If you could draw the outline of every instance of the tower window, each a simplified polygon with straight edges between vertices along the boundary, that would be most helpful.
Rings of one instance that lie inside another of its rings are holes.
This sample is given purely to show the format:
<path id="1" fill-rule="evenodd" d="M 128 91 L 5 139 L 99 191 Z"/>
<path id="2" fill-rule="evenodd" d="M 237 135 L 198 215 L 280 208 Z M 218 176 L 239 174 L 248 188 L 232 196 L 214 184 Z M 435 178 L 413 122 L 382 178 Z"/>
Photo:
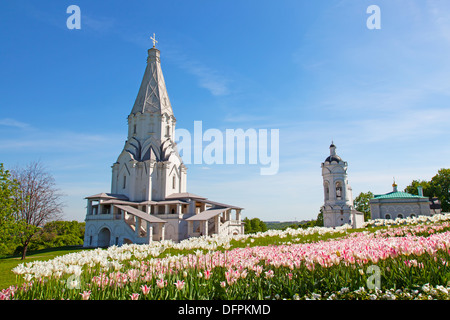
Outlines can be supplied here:
<path id="1" fill-rule="evenodd" d="M 126 177 L 124 174 L 123 183 L 123 189 L 127 188 L 126 187 Z"/>
<path id="2" fill-rule="evenodd" d="M 337 200 L 341 200 L 342 198 L 342 186 L 341 182 L 337 182 L 336 185 L 336 198 Z"/>
<path id="3" fill-rule="evenodd" d="M 174 175 L 173 177 L 172 183 L 173 187 L 171 188 L 175 189 L 176 187 L 176 178 Z"/>
<path id="4" fill-rule="evenodd" d="M 133 134 L 136 134 L 137 130 L 137 128 L 136 123 L 133 127 Z"/>
<path id="5" fill-rule="evenodd" d="M 329 200 L 329 186 L 327 181 L 325 184 L 325 200 Z"/>
<path id="6" fill-rule="evenodd" d="M 166 126 L 166 136 L 169 136 L 170 134 L 170 126 Z"/>

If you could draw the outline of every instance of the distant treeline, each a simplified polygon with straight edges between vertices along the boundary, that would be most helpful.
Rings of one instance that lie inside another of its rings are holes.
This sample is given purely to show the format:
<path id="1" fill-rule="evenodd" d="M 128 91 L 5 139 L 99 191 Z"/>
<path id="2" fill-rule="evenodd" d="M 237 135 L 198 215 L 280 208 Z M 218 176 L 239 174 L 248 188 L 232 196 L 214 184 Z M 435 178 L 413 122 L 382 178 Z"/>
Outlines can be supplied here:
<path id="1" fill-rule="evenodd" d="M 317 220 L 310 220 L 308 221 L 305 220 L 297 222 L 292 221 L 282 222 L 265 222 L 266 225 L 268 229 L 284 230 L 288 228 L 296 229 L 301 228 L 305 228 L 317 226 Z"/>

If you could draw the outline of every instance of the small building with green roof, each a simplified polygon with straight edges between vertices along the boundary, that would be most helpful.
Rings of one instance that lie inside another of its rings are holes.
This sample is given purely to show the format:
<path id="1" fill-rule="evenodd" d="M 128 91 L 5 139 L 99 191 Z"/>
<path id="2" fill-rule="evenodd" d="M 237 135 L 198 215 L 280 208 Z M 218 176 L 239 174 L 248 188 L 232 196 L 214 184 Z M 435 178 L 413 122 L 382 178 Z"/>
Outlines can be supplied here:
<path id="1" fill-rule="evenodd" d="M 422 215 L 430 216 L 431 214 L 429 198 L 423 196 L 421 190 L 419 190 L 419 195 L 414 195 L 406 192 L 398 191 L 395 181 L 393 185 L 393 191 L 385 194 L 376 195 L 370 200 L 371 218 L 374 219 L 391 219 L 411 217 Z"/>

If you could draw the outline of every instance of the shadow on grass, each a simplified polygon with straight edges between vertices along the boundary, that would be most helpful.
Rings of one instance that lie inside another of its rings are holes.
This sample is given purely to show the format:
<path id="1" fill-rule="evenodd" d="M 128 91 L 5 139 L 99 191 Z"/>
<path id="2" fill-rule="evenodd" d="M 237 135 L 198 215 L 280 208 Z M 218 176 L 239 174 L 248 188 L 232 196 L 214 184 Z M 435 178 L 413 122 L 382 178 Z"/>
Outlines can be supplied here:
<path id="1" fill-rule="evenodd" d="M 81 250 L 88 250 L 85 248 L 83 248 L 83 245 L 76 245 L 72 246 L 65 246 L 49 248 L 33 251 L 28 251 L 26 257 L 31 257 L 47 253 L 62 252 L 69 253 L 70 251 Z M 20 253 L 12 255 L 0 257 L 0 260 L 9 259 L 21 259 L 22 255 L 21 253 Z"/>

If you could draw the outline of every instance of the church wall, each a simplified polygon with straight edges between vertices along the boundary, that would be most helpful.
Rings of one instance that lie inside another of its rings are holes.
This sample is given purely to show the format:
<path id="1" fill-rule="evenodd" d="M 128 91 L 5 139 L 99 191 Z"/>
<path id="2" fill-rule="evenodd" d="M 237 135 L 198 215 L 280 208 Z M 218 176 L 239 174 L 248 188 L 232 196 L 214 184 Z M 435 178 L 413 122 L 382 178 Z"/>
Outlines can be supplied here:
<path id="1" fill-rule="evenodd" d="M 370 199 L 371 217 L 373 219 L 385 219 L 387 213 L 390 217 L 390 219 L 395 219 L 399 217 L 399 215 L 404 218 L 409 217 L 412 215 L 418 216 L 419 215 L 432 215 L 429 207 L 429 203 L 427 199 L 423 200 L 417 199 L 391 199 L 387 200 L 381 199 Z"/>
<path id="2" fill-rule="evenodd" d="M 352 217 L 352 226 L 355 228 L 361 228 L 364 223 L 364 214 L 353 214 Z"/>
<path id="3" fill-rule="evenodd" d="M 87 220 L 87 227 L 85 233 L 84 243 L 84 247 L 96 247 L 100 245 L 99 240 L 99 235 L 101 230 L 105 228 L 109 230 L 110 235 L 109 242 L 109 246 L 114 245 L 121 245 L 124 243 L 124 239 L 131 239 L 133 243 L 145 243 L 147 239 L 143 238 L 136 238 L 134 231 L 127 226 L 125 226 L 122 220 L 115 220 L 111 219 L 105 220 Z M 90 241 L 92 236 L 92 242 Z"/>

